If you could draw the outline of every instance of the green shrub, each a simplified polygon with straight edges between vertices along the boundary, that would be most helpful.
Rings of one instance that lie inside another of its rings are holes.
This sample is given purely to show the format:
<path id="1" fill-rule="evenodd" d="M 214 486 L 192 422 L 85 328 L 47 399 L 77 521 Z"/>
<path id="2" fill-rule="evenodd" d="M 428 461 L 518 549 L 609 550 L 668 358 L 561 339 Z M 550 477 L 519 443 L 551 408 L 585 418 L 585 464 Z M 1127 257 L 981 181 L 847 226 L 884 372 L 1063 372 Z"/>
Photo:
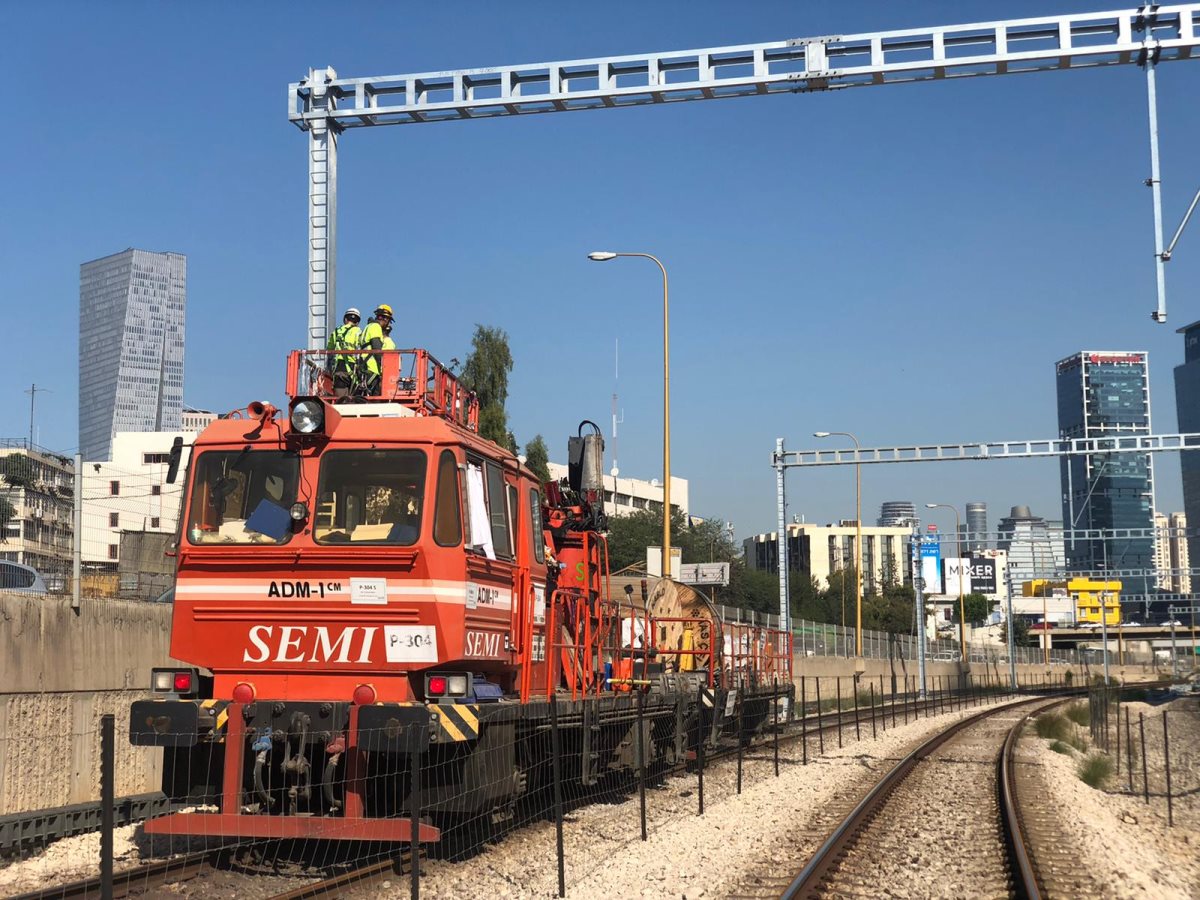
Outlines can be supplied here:
<path id="1" fill-rule="evenodd" d="M 1051 750 L 1057 753 L 1065 755 L 1072 755 L 1072 749 L 1070 745 L 1059 740 L 1055 740 L 1049 745 Z"/>
<path id="2" fill-rule="evenodd" d="M 1066 707 L 1065 714 L 1070 721 L 1082 727 L 1090 727 L 1090 706 L 1085 702 L 1072 703 Z"/>
<path id="3" fill-rule="evenodd" d="M 1077 773 L 1079 778 L 1091 787 L 1096 788 L 1103 788 L 1108 779 L 1112 776 L 1114 769 L 1113 761 L 1105 754 L 1098 752 L 1092 752 L 1080 761 L 1077 767 Z"/>
<path id="4" fill-rule="evenodd" d="M 1038 736 L 1045 739 L 1061 741 L 1070 740 L 1070 726 L 1066 719 L 1058 713 L 1049 712 L 1039 715 L 1035 720 L 1035 729 Z"/>
<path id="5" fill-rule="evenodd" d="M 1075 726 L 1072 730 L 1071 736 L 1067 738 L 1067 743 L 1082 753 L 1087 751 L 1088 747 L 1088 739 L 1083 731 Z"/>
<path id="6" fill-rule="evenodd" d="M 1064 674 L 1063 678 L 1065 686 L 1069 686 L 1073 683 L 1074 677 L 1074 673 L 1072 669 L 1067 669 Z"/>

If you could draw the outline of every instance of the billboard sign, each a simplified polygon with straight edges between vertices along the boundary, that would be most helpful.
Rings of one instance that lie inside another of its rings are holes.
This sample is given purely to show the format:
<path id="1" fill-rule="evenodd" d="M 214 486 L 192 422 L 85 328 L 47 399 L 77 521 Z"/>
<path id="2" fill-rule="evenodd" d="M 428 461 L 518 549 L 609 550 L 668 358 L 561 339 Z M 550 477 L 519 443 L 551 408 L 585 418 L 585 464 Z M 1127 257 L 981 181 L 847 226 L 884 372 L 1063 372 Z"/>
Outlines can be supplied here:
<path id="1" fill-rule="evenodd" d="M 948 558 L 942 561 L 943 575 L 943 594 L 950 595 L 966 594 L 972 591 L 970 572 L 970 559 L 959 558 Z"/>
<path id="2" fill-rule="evenodd" d="M 940 561 L 940 542 L 936 536 L 922 536 L 920 542 L 921 576 L 924 583 L 924 592 L 928 594 L 942 594 L 942 585 Z"/>
<path id="3" fill-rule="evenodd" d="M 994 557 L 973 556 L 969 557 L 969 586 L 971 592 L 987 595 L 994 595 L 998 592 L 996 559 Z"/>
<path id="4" fill-rule="evenodd" d="M 725 586 L 729 585 L 730 566 L 728 562 L 683 564 L 678 567 L 679 574 L 678 580 L 684 584 L 693 585 L 712 585 Z"/>

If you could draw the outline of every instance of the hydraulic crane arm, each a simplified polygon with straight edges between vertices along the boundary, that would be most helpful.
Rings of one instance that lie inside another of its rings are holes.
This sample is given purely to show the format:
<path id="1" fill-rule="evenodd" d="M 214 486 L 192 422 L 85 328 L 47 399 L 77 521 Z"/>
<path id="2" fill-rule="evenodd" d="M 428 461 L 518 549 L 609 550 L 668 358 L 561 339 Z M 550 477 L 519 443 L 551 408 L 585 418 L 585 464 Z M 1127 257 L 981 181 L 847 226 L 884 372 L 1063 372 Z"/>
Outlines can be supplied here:
<path id="1" fill-rule="evenodd" d="M 958 78 L 1174 60 L 1190 58 L 1200 43 L 1200 2 L 1110 11 L 858 34 L 812 37 L 714 48 L 437 72 L 340 79 L 331 68 L 310 70 L 308 79 L 289 85 L 288 117 L 310 135 L 309 270 L 309 347 L 323 346 L 335 305 L 336 137 L 346 129 L 385 125 L 416 124 L 750 96 Z"/>

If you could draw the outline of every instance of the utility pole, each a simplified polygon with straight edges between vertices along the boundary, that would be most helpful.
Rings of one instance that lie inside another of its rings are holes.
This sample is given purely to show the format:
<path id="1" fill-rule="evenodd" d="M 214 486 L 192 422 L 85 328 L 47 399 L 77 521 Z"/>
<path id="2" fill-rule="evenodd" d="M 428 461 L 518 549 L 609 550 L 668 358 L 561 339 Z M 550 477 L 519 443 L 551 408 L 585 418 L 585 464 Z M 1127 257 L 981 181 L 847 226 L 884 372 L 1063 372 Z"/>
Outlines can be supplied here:
<path id="1" fill-rule="evenodd" d="M 1005 576 L 1007 599 L 1007 647 L 1011 690 L 1015 692 L 1018 686 L 1018 682 L 1015 655 L 1015 636 L 1013 614 L 1013 587 L 1011 567 L 1011 560 L 1006 560 Z"/>
<path id="2" fill-rule="evenodd" d="M 924 592 L 924 583 L 921 571 L 920 542 L 921 537 L 919 522 L 914 520 L 910 547 L 911 565 L 917 617 L 919 697 L 925 699 L 926 693 L 926 622 Z"/>
<path id="3" fill-rule="evenodd" d="M 43 387 L 39 388 L 36 384 L 31 384 L 31 388 L 25 391 L 30 397 L 30 414 L 29 429 L 28 448 L 32 450 L 34 442 L 35 404 L 36 394 L 40 392 L 44 393 L 50 390 Z"/>

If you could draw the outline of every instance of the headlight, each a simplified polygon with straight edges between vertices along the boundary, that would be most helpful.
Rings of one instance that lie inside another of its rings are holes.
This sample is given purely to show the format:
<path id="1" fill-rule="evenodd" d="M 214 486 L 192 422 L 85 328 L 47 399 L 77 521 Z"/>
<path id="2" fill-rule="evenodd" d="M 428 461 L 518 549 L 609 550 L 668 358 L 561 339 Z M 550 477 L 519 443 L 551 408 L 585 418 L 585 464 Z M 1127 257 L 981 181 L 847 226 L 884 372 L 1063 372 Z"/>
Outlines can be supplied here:
<path id="1" fill-rule="evenodd" d="M 454 696 L 465 696 L 467 693 L 468 680 L 466 675 L 451 675 L 447 677 L 447 694 Z"/>
<path id="2" fill-rule="evenodd" d="M 304 399 L 296 402 L 291 410 L 290 421 L 293 430 L 303 434 L 312 434 L 322 430 L 324 423 L 324 404 L 318 400 L 312 399 Z"/>

